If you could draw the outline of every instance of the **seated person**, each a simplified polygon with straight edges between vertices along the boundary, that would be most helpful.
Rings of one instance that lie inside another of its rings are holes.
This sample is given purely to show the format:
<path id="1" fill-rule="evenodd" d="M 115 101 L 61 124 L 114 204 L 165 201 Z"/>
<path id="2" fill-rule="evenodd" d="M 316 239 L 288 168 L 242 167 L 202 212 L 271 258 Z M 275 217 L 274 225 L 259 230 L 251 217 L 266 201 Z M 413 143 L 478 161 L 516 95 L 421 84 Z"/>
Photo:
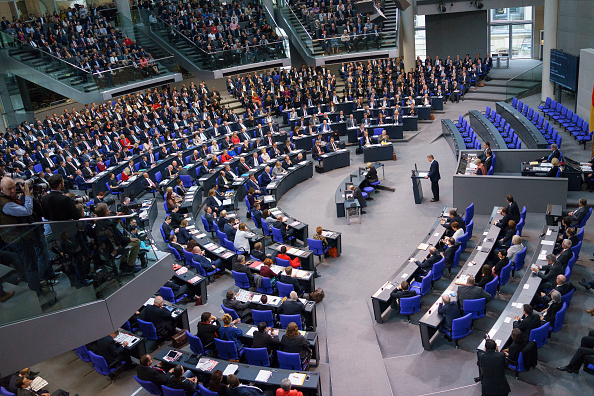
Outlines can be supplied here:
<path id="1" fill-rule="evenodd" d="M 294 290 L 300 298 L 304 296 L 304 294 L 298 281 L 296 278 L 292 277 L 292 273 L 293 267 L 289 266 L 285 268 L 283 272 L 281 272 L 280 278 L 280 282 L 288 284 L 292 284 L 294 288 Z"/>
<path id="2" fill-rule="evenodd" d="M 546 259 L 548 264 L 543 266 L 534 265 L 531 269 L 534 273 L 542 279 L 539 291 L 542 291 L 552 289 L 556 287 L 556 280 L 558 275 L 564 275 L 564 269 L 562 263 L 557 258 L 554 254 L 547 254 Z"/>
<path id="3" fill-rule="evenodd" d="M 497 254 L 499 260 L 498 261 L 494 267 L 492 268 L 492 272 L 494 276 L 500 276 L 502 268 L 508 265 L 509 264 L 509 260 L 507 257 L 507 250 L 503 249 L 505 250 L 499 250 Z"/>
<path id="4" fill-rule="evenodd" d="M 556 278 L 556 284 L 555 288 L 548 292 L 542 291 L 534 297 L 531 305 L 534 307 L 537 307 L 549 304 L 551 301 L 551 295 L 552 291 L 556 290 L 563 296 L 575 289 L 574 285 L 570 282 L 567 282 L 565 275 L 559 274 Z"/>
<path id="5" fill-rule="evenodd" d="M 476 164 L 476 169 L 474 173 L 476 175 L 487 175 L 487 170 L 482 162 L 479 158 L 475 158 L 474 161 L 475 166 Z"/>
<path id="6" fill-rule="evenodd" d="M 481 273 L 480 280 L 477 285 L 478 286 L 484 289 L 486 285 L 494 279 L 494 277 L 491 266 L 488 264 L 484 264 L 482 268 L 481 269 Z"/>
<path id="7" fill-rule="evenodd" d="M 180 226 L 178 230 L 177 237 L 177 242 L 181 245 L 187 245 L 187 243 L 191 240 L 191 236 L 189 232 L 186 227 L 188 226 L 188 220 L 184 219 L 180 222 Z"/>
<path id="8" fill-rule="evenodd" d="M 465 222 L 463 218 L 459 215 L 455 209 L 451 209 L 449 212 L 449 218 L 445 221 L 442 224 L 443 227 L 447 229 L 445 233 L 445 236 L 450 237 L 454 234 L 455 230 L 452 230 L 451 225 L 455 222 L 456 222 L 460 225 L 463 230 L 465 230 Z"/>
<path id="9" fill-rule="evenodd" d="M 546 177 L 557 177 L 557 174 L 560 169 L 559 166 L 559 159 L 555 158 L 554 157 L 551 161 L 552 166 L 553 165 L 548 172 L 547 171 Z"/>
<path id="10" fill-rule="evenodd" d="M 400 286 L 399 286 L 389 294 L 393 300 L 392 301 L 392 308 L 399 311 L 399 304 L 401 298 L 406 298 L 413 297 L 417 295 L 413 290 L 409 290 L 409 283 L 406 281 L 402 281 Z"/>
<path id="11" fill-rule="evenodd" d="M 250 290 L 255 292 L 255 289 L 261 285 L 261 275 L 252 273 L 251 269 L 245 264 L 245 255 L 238 255 L 235 263 L 233 263 L 232 268 L 233 271 L 244 273 L 247 275 L 250 285 Z"/>
<path id="12" fill-rule="evenodd" d="M 225 299 L 223 299 L 223 305 L 227 308 L 235 310 L 242 322 L 248 322 L 252 321 L 252 317 L 251 310 L 249 302 L 240 302 L 235 299 L 235 294 L 233 290 L 228 290 Z"/>
<path id="13" fill-rule="evenodd" d="M 221 322 L 213 315 L 209 312 L 203 312 L 200 317 L 200 321 L 197 326 L 197 331 L 196 336 L 199 337 L 203 345 L 204 349 L 215 349 L 214 338 L 217 337 L 219 329 L 221 326 Z"/>
<path id="14" fill-rule="evenodd" d="M 266 322 L 260 322 L 257 326 L 257 331 L 253 332 L 253 337 L 252 348 L 267 348 L 269 353 L 273 350 L 277 349 L 280 342 L 278 335 L 271 335 L 271 327 L 267 327 Z"/>
<path id="15" fill-rule="evenodd" d="M 251 385 L 247 385 L 241 384 L 239 380 L 236 375 L 232 374 L 227 377 L 228 388 L 229 386 L 228 393 L 229 396 L 263 396 L 264 392 L 259 388 L 255 386 Z"/>
<path id="16" fill-rule="evenodd" d="M 47 390 L 40 390 L 36 392 L 30 389 L 31 383 L 33 381 L 26 376 L 22 377 L 19 377 L 16 379 L 15 386 L 17 389 L 17 396 L 50 396 L 50 394 Z M 51 396 L 67 396 L 70 394 L 63 390 L 59 389 L 52 393 Z"/>
<path id="17" fill-rule="evenodd" d="M 562 308 L 563 303 L 561 300 L 561 294 L 558 290 L 553 290 L 550 295 L 551 299 L 547 308 L 538 313 L 541 317 L 541 325 L 548 322 L 552 328 L 555 326 L 555 321 L 557 312 Z"/>
<path id="18" fill-rule="evenodd" d="M 175 334 L 176 330 L 170 311 L 163 307 L 164 301 L 161 296 L 155 297 L 153 305 L 147 305 L 140 313 L 139 318 L 147 322 L 151 322 L 154 326 L 159 337 L 168 339 Z"/>
<path id="19" fill-rule="evenodd" d="M 289 296 L 289 299 L 284 301 L 279 308 L 278 313 L 285 315 L 303 315 L 305 312 L 305 305 L 300 301 L 296 292 L 292 291 Z"/>
<path id="20" fill-rule="evenodd" d="M 458 288 L 458 299 L 457 299 L 460 309 L 463 309 L 463 301 L 476 299 L 485 298 L 487 303 L 492 300 L 492 296 L 481 288 L 475 285 L 475 280 L 473 276 L 469 276 L 468 280 L 466 285 L 460 285 Z"/>
<path id="21" fill-rule="evenodd" d="M 104 358 L 109 367 L 117 367 L 123 360 L 126 364 L 124 368 L 128 370 L 136 367 L 136 365 L 131 362 L 130 354 L 125 348 L 128 344 L 126 340 L 121 344 L 116 343 L 114 339 L 116 337 L 116 333 L 112 333 L 96 341 L 97 342 L 96 349 L 96 353 Z"/>
<path id="22" fill-rule="evenodd" d="M 455 242 L 454 238 L 451 238 L 451 237 L 446 239 L 447 247 L 444 252 L 441 253 L 445 259 L 445 266 L 448 270 L 448 273 L 451 274 L 451 270 L 454 264 L 454 260 L 456 251 L 458 249 L 458 245 Z"/>
<path id="23" fill-rule="evenodd" d="M 513 326 L 514 329 L 519 329 L 522 333 L 525 339 L 529 339 L 530 331 L 541 326 L 541 322 L 540 317 L 537 313 L 535 313 L 531 305 L 527 304 L 523 304 L 523 313 L 522 317 L 516 315 L 514 319 Z"/>
<path id="24" fill-rule="evenodd" d="M 261 242 L 256 242 L 253 249 L 251 250 L 250 255 L 260 261 L 264 262 L 266 258 L 270 257 L 271 256 L 264 253 L 263 247 Z M 265 276 L 267 275 L 263 275 L 261 276 Z"/>
<path id="25" fill-rule="evenodd" d="M 234 324 L 240 321 L 240 318 L 233 320 L 229 314 L 225 314 L 222 316 L 223 326 L 219 330 L 219 339 L 227 341 L 233 341 L 238 351 L 243 347 L 240 338 L 243 334 L 242 330 L 238 329 Z"/>
<path id="26" fill-rule="evenodd" d="M 304 336 L 300 334 L 297 324 L 294 322 L 290 322 L 287 326 L 286 331 L 281 340 L 281 345 L 284 352 L 289 353 L 299 353 L 302 363 L 311 358 L 311 348 L 308 340 Z M 308 370 L 307 366 L 305 370 Z"/>
<path id="27" fill-rule="evenodd" d="M 275 396 L 303 396 L 303 393 L 295 389 L 291 389 L 292 385 L 291 380 L 288 378 L 284 378 L 281 382 L 281 386 L 276 391 Z M 346 30 L 345 33 L 346 35 Z"/>
<path id="28" fill-rule="evenodd" d="M 212 374 L 209 381 L 208 386 L 205 386 L 207 389 L 218 394 L 219 396 L 223 396 L 228 394 L 228 385 L 222 383 L 223 379 L 223 372 L 220 370 L 215 370 Z"/>
<path id="29" fill-rule="evenodd" d="M 219 271 L 223 270 L 224 262 L 220 258 L 213 261 L 204 255 L 204 251 L 201 250 L 199 246 L 195 246 L 192 251 L 193 255 L 192 259 L 200 264 L 206 273 L 216 270 L 220 270 Z"/>
<path id="30" fill-rule="evenodd" d="M 284 241 L 286 239 L 294 236 L 295 232 L 294 228 L 289 228 L 283 221 L 283 216 L 279 215 L 276 220 L 272 225 L 274 227 L 280 230 Z"/>
<path id="31" fill-rule="evenodd" d="M 439 253 L 437 248 L 432 245 L 429 249 L 429 253 L 423 261 L 416 260 L 415 262 L 419 268 L 423 271 L 422 276 L 428 273 L 433 267 L 433 265 L 440 261 L 442 257 Z"/>
<path id="32" fill-rule="evenodd" d="M 517 222 L 511 219 L 508 223 L 508 228 L 503 237 L 497 240 L 496 242 L 496 246 L 497 248 L 506 249 L 510 248 L 512 241 L 513 236 L 516 235 L 517 230 L 516 229 Z"/>
<path id="33" fill-rule="evenodd" d="M 169 379 L 173 377 L 172 373 L 173 369 L 172 369 L 167 372 L 161 367 L 161 363 L 156 366 L 152 366 L 152 358 L 148 353 L 140 358 L 140 364 L 137 368 L 137 377 L 142 380 L 151 382 L 159 388 L 163 385 L 167 385 Z"/>
<path id="34" fill-rule="evenodd" d="M 287 250 L 286 246 L 282 245 L 284 246 L 281 246 L 280 252 L 277 256 L 277 258 L 279 258 L 283 260 L 289 261 L 291 267 L 296 268 L 300 268 L 301 265 L 300 260 L 297 256 L 293 259 L 291 259 L 291 257 L 286 254 Z"/>
<path id="35" fill-rule="evenodd" d="M 186 396 L 193 396 L 196 392 L 198 388 L 197 384 L 198 382 L 197 377 L 193 375 L 190 370 L 185 371 L 181 365 L 176 365 L 172 372 L 173 376 L 168 379 L 166 386 L 175 389 L 180 389 L 185 392 Z"/>
<path id="36" fill-rule="evenodd" d="M 582 337 L 580 347 L 577 349 L 568 365 L 564 366 L 557 367 L 558 370 L 565 371 L 571 373 L 578 373 L 585 362 L 585 357 L 589 356 L 594 355 L 594 330 L 591 330 L 587 336 Z"/>
<path id="37" fill-rule="evenodd" d="M 457 302 L 453 301 L 452 302 L 449 294 L 445 294 L 441 296 L 441 303 L 439 304 L 438 311 L 439 314 L 444 316 L 443 328 L 447 331 L 450 332 L 452 328 L 453 320 L 462 317 L 461 312 Z M 445 334 L 444 337 L 450 341 L 452 340 L 449 335 Z"/>
<path id="38" fill-rule="evenodd" d="M 519 355 L 529 342 L 525 339 L 521 330 L 517 328 L 514 328 L 511 335 L 512 343 L 506 348 L 501 351 L 505 354 L 507 359 L 508 363 L 516 365 L 518 361 Z"/>

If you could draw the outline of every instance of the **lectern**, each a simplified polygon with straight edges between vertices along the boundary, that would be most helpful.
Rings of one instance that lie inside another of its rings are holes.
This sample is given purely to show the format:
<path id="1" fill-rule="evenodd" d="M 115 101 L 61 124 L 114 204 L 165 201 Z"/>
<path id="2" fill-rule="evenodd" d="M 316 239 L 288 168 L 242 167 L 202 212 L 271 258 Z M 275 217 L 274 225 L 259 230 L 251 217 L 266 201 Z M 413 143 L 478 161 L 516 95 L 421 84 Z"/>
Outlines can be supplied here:
<path id="1" fill-rule="evenodd" d="M 416 163 L 415 165 L 415 169 L 411 171 L 412 173 L 411 178 L 412 182 L 414 199 L 416 204 L 421 204 L 423 199 L 423 195 L 421 181 L 423 179 L 427 176 L 427 172 L 421 172 L 416 169 Z"/>

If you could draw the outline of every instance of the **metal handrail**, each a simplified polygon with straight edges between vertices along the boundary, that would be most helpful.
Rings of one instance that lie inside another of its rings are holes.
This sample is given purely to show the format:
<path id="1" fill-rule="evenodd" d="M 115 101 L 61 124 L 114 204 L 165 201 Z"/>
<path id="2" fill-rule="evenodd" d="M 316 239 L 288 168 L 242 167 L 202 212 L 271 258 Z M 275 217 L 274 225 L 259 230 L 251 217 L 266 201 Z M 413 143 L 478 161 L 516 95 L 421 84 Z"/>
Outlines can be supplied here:
<path id="1" fill-rule="evenodd" d="M 300 19 L 294 12 L 288 2 L 288 0 L 284 0 L 285 5 L 286 7 L 296 19 L 299 23 L 308 36 L 310 40 L 314 40 L 311 36 L 308 30 L 302 23 Z M 288 25 L 292 25 L 288 22 L 287 20 Z"/>
<path id="2" fill-rule="evenodd" d="M 38 226 L 42 226 L 56 224 L 64 224 L 76 222 L 81 221 L 86 221 L 109 220 L 129 218 L 135 218 L 138 214 L 131 214 L 129 215 L 122 215 L 103 217 L 96 217 L 82 218 L 75 220 L 50 221 L 34 222 L 29 223 L 9 224 L 1 224 L 0 229 L 18 227 Z"/>

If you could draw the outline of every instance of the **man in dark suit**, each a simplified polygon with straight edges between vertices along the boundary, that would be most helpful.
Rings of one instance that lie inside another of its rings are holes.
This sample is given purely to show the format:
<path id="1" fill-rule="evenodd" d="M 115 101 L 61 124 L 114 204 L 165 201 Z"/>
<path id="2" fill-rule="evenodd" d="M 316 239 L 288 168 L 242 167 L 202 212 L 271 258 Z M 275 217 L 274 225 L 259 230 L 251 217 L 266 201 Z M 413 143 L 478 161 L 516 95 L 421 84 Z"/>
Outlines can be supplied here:
<path id="1" fill-rule="evenodd" d="M 43 215 L 46 219 L 51 221 L 74 220 L 81 218 L 81 214 L 74 201 L 63 193 L 64 187 L 64 180 L 61 174 L 53 174 L 48 179 L 48 183 L 50 186 L 50 192 L 41 199 L 41 204 Z"/>
<path id="2" fill-rule="evenodd" d="M 253 333 L 253 337 L 252 348 L 267 348 L 269 352 L 274 349 L 280 344 L 280 340 L 277 335 L 273 336 L 267 332 L 267 327 L 265 322 L 261 322 L 257 324 L 258 330 Z"/>
<path id="3" fill-rule="evenodd" d="M 245 263 L 245 255 L 238 255 L 235 263 L 233 264 L 232 269 L 234 271 L 244 273 L 246 274 L 250 283 L 250 289 L 255 291 L 256 283 L 256 275 L 254 275 L 250 269 Z"/>
<path id="4" fill-rule="evenodd" d="M 167 372 L 158 366 L 152 366 L 152 360 L 151 356 L 147 354 L 140 358 L 140 364 L 137 368 L 137 377 L 142 380 L 151 382 L 159 388 L 164 385 L 169 381 L 172 376 L 171 371 Z"/>
<path id="5" fill-rule="evenodd" d="M 428 174 L 425 178 L 431 180 L 431 187 L 433 195 L 431 202 L 435 202 L 439 201 L 439 185 L 438 183 L 440 179 L 439 165 L 432 154 L 431 154 L 426 157 L 430 163 L 430 168 Z"/>
<path id="6" fill-rule="evenodd" d="M 448 268 L 448 273 L 451 274 L 451 270 L 454 265 L 454 261 L 456 250 L 458 249 L 458 245 L 456 243 L 454 238 L 450 237 L 446 239 L 447 247 L 443 253 L 442 254 L 445 259 L 445 267 Z"/>
<path id="7" fill-rule="evenodd" d="M 491 150 L 487 148 L 486 153 L 486 157 L 484 161 L 483 161 L 485 169 L 488 171 L 492 165 L 493 159 L 493 155 Z"/>
<path id="8" fill-rule="evenodd" d="M 251 168 L 246 162 L 245 158 L 244 157 L 240 157 L 240 161 L 237 167 L 238 172 L 240 175 L 249 172 Z"/>
<path id="9" fill-rule="evenodd" d="M 451 209 L 449 212 L 449 218 L 441 225 L 446 228 L 445 236 L 451 237 L 454 233 L 454 230 L 452 230 L 451 225 L 452 223 L 457 222 L 462 229 L 465 230 L 465 222 L 463 218 L 459 215 L 455 209 Z"/>
<path id="10" fill-rule="evenodd" d="M 478 380 L 482 381 L 482 395 L 508 395 L 511 390 L 508 383 L 505 375 L 505 371 L 507 367 L 506 356 L 502 353 L 497 351 L 497 346 L 496 341 L 488 338 L 485 342 L 485 352 L 478 355 L 478 362 L 480 375 Z"/>
<path id="11" fill-rule="evenodd" d="M 557 256 L 556 261 L 560 263 L 564 271 L 566 267 L 567 267 L 568 263 L 571 259 L 573 255 L 571 248 L 573 245 L 571 240 L 569 239 L 564 239 L 561 244 L 562 250 Z"/>
<path id="12" fill-rule="evenodd" d="M 361 208 L 365 207 L 366 206 L 365 199 L 362 194 L 361 190 L 358 186 L 352 185 L 348 188 L 352 191 L 352 198 L 358 201 L 359 204 Z M 367 212 L 361 209 L 361 213 L 364 214 Z"/>
<path id="13" fill-rule="evenodd" d="M 501 271 L 503 267 L 507 266 L 509 264 L 509 260 L 507 256 L 507 251 L 508 250 L 504 249 L 503 250 L 499 250 L 497 254 L 499 260 L 493 268 L 493 271 L 496 276 L 500 276 Z"/>
<path id="14" fill-rule="evenodd" d="M 569 211 L 568 213 L 564 213 L 564 216 L 569 216 L 571 220 L 571 225 L 574 226 L 578 226 L 582 221 L 587 214 L 588 213 L 587 204 L 587 199 L 583 198 L 580 198 L 578 203 L 579 205 L 578 209 L 577 209 L 573 211 Z"/>
<path id="15" fill-rule="evenodd" d="M 520 316 L 515 316 L 513 324 L 513 328 L 517 328 L 521 330 L 525 340 L 528 340 L 531 330 L 537 328 L 541 326 L 541 320 L 539 315 L 534 313 L 533 307 L 528 304 L 523 304 L 523 315 L 520 319 Z"/>
<path id="16" fill-rule="evenodd" d="M 484 147 L 483 152 L 477 155 L 477 159 L 478 158 L 484 163 L 487 157 L 487 150 L 490 150 L 490 142 L 486 141 L 484 143 L 483 149 Z"/>
<path id="17" fill-rule="evenodd" d="M 277 221 L 272 224 L 272 226 L 280 230 L 284 240 L 286 240 L 291 237 L 295 235 L 295 230 L 291 228 L 288 228 L 286 224 L 283 221 L 283 217 L 284 216 L 280 215 L 277 217 Z"/>
<path id="18" fill-rule="evenodd" d="M 453 320 L 461 317 L 462 316 L 459 308 L 457 302 L 452 302 L 449 294 L 445 294 L 440 297 L 442 301 L 439 305 L 437 313 L 444 316 L 443 328 L 451 332 Z M 446 339 L 449 339 L 448 336 L 446 336 Z"/>
<path id="19" fill-rule="evenodd" d="M 114 339 L 116 336 L 115 332 L 108 335 L 98 340 L 96 345 L 97 351 L 96 353 L 104 358 L 108 366 L 119 364 L 120 362 L 125 361 L 127 370 L 136 366 L 136 364 L 132 364 L 129 354 L 125 348 L 128 344 L 126 341 L 120 345 L 117 344 Z"/>
<path id="20" fill-rule="evenodd" d="M 475 280 L 473 276 L 470 276 L 467 281 L 467 285 L 462 285 L 458 287 L 458 293 L 457 300 L 460 308 L 462 309 L 464 300 L 471 300 L 476 299 L 485 298 L 487 304 L 493 297 L 488 293 L 484 291 L 481 287 L 475 285 Z"/>
<path id="21" fill-rule="evenodd" d="M 235 299 L 235 294 L 233 290 L 228 290 L 225 298 L 223 301 L 223 305 L 227 308 L 235 310 L 235 311 L 240 318 L 242 322 L 247 322 L 252 320 L 252 311 L 250 308 L 250 302 L 240 302 Z"/>
<path id="22" fill-rule="evenodd" d="M 141 181 L 142 186 L 144 187 L 145 191 L 150 192 L 160 191 L 160 189 L 158 185 L 150 179 L 149 174 L 145 172 Z"/>
<path id="23" fill-rule="evenodd" d="M 402 281 L 400 286 L 399 286 L 394 290 L 390 293 L 392 300 L 392 308 L 398 311 L 400 307 L 399 304 L 401 298 L 406 298 L 413 297 L 417 295 L 413 290 L 409 290 L 409 283 L 406 281 Z"/>
<path id="24" fill-rule="evenodd" d="M 305 306 L 298 298 L 297 292 L 294 291 L 289 294 L 289 299 L 284 301 L 279 308 L 279 313 L 286 315 L 302 315 L 305 311 Z"/>
<path id="25" fill-rule="evenodd" d="M 432 245 L 429 249 L 429 253 L 425 259 L 422 262 L 417 260 L 416 261 L 417 266 L 422 269 L 424 275 L 430 271 L 435 263 L 439 262 L 443 258 L 439 253 L 437 248 Z"/>
<path id="26" fill-rule="evenodd" d="M 591 330 L 587 336 L 582 337 L 580 346 L 575 353 L 572 358 L 570 362 L 567 366 L 557 367 L 557 369 L 562 371 L 566 371 L 570 373 L 578 373 L 581 367 L 585 362 L 585 357 L 594 355 L 594 330 Z"/>
<path id="27" fill-rule="evenodd" d="M 207 160 L 203 160 L 202 165 L 199 167 L 198 172 L 198 177 L 200 178 L 205 175 L 210 173 L 215 172 L 209 168 Z"/>
<path id="28" fill-rule="evenodd" d="M 140 319 L 149 322 L 153 324 L 159 337 L 169 338 L 175 333 L 176 329 L 171 317 L 171 312 L 163 307 L 163 299 L 160 295 L 154 298 L 154 304 L 145 307 L 140 314 Z"/>
<path id="29" fill-rule="evenodd" d="M 289 266 L 285 268 L 283 272 L 281 272 L 280 278 L 280 282 L 293 285 L 294 290 L 300 298 L 303 297 L 303 291 L 297 279 L 292 277 L 292 273 L 293 267 Z"/>
<path id="30" fill-rule="evenodd" d="M 550 145 L 551 150 L 551 154 L 547 156 L 542 157 L 540 160 L 542 162 L 551 162 L 552 158 L 556 158 L 560 160 L 561 154 L 556 143 L 555 145 L 554 143 Z"/>
<path id="31" fill-rule="evenodd" d="M 554 254 L 548 254 L 546 258 L 548 265 L 540 266 L 535 264 L 531 269 L 534 273 L 542 279 L 539 291 L 547 290 L 556 287 L 556 280 L 557 276 L 563 274 L 564 271 L 562 263 L 558 261 Z"/>
<path id="32" fill-rule="evenodd" d="M 508 204 L 508 207 L 507 207 L 509 215 L 511 216 L 511 220 L 515 220 L 517 224 L 520 220 L 521 215 L 518 204 L 515 201 L 512 195 L 509 194 L 506 196 L 506 200 Z"/>
<path id="33" fill-rule="evenodd" d="M 200 321 L 197 326 L 197 332 L 196 336 L 199 337 L 202 343 L 204 348 L 214 348 L 214 339 L 218 337 L 218 332 L 221 326 L 221 322 L 213 315 L 209 312 L 203 312 L 201 315 Z"/>
<path id="34" fill-rule="evenodd" d="M 546 305 L 552 300 L 551 295 L 552 291 L 555 290 L 559 292 L 563 296 L 575 289 L 575 286 L 571 282 L 567 282 L 565 276 L 560 274 L 556 278 L 556 287 L 547 293 L 541 291 L 540 295 L 535 296 L 531 304 L 536 307 Z"/>

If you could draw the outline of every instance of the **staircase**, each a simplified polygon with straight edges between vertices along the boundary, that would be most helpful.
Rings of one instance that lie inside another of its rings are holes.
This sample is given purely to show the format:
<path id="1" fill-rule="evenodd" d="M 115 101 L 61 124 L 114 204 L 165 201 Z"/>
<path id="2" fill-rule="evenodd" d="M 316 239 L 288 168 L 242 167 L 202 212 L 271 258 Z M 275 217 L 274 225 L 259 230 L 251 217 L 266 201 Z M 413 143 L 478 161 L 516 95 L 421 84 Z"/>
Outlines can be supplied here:
<path id="1" fill-rule="evenodd" d="M 478 90 L 471 86 L 469 90 L 465 95 L 465 99 L 489 102 L 505 101 L 507 97 L 506 92 L 507 90 L 506 85 L 508 80 L 504 78 L 492 78 L 492 81 L 485 81 L 485 87 L 479 87 Z"/>

